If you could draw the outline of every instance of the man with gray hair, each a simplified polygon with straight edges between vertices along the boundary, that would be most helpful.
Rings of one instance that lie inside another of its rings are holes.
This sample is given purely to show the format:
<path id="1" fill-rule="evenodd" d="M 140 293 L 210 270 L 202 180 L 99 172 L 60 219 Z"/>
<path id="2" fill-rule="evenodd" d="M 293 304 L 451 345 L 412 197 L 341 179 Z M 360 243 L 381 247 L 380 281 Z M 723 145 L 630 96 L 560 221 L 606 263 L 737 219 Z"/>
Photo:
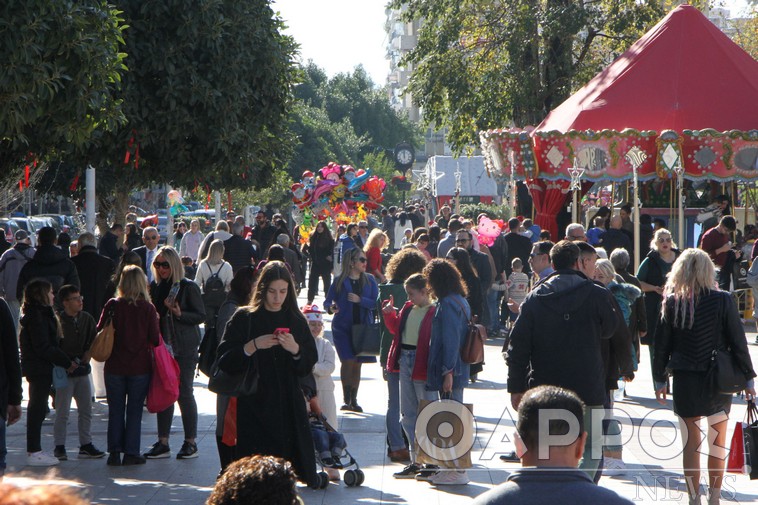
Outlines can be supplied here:
<path id="1" fill-rule="evenodd" d="M 290 237 L 286 234 L 282 233 L 277 236 L 276 241 L 283 249 L 284 258 L 292 273 L 295 281 L 296 286 L 300 286 L 304 279 L 302 268 L 297 253 L 290 248 Z"/>
<path id="2" fill-rule="evenodd" d="M 586 234 L 584 226 L 578 223 L 572 223 L 567 226 L 566 230 L 565 239 L 571 241 L 582 241 L 586 242 L 587 240 Z"/>
<path id="3" fill-rule="evenodd" d="M 152 226 L 149 226 L 143 229 L 142 238 L 144 245 L 136 248 L 133 251 L 139 255 L 141 262 L 141 266 L 147 275 L 148 283 L 152 282 L 153 278 L 152 264 L 156 256 L 159 245 L 159 241 L 160 237 L 157 228 Z"/>
<path id="4" fill-rule="evenodd" d="M 632 337 L 632 341 L 638 361 L 640 356 L 640 340 L 647 335 L 648 327 L 644 295 L 638 297 L 631 307 L 631 313 L 630 317 L 629 328 Z M 624 248 L 614 249 L 609 258 L 613 265 L 618 277 L 622 278 L 623 282 L 633 285 L 641 289 L 640 281 L 633 275 L 629 272 L 630 258 L 629 254 Z"/>
<path id="5" fill-rule="evenodd" d="M 105 255 L 99 254 L 95 246 L 96 242 L 95 236 L 91 233 L 85 232 L 78 237 L 79 253 L 71 259 L 75 265 L 79 276 L 80 284 L 80 293 L 83 298 L 83 310 L 98 321 L 105 299 L 107 285 L 115 270 L 115 262 Z"/>
<path id="6" fill-rule="evenodd" d="M 260 257 L 261 252 L 259 252 L 254 244 L 250 241 L 243 238 L 244 226 L 243 224 L 235 222 L 232 227 L 232 235 L 224 241 L 224 260 L 230 263 L 235 274 L 240 270 L 245 267 L 256 264 Z"/>

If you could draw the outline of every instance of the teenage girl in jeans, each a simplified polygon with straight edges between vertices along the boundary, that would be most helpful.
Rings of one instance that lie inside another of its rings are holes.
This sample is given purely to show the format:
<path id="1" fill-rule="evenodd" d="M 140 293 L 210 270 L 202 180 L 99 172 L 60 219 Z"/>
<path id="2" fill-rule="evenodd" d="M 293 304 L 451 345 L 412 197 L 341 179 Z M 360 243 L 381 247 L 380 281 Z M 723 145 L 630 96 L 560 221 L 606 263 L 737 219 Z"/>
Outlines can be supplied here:
<path id="1" fill-rule="evenodd" d="M 384 323 L 394 337 L 388 354 L 387 367 L 388 372 L 400 372 L 400 389 L 401 421 L 411 449 L 411 463 L 401 471 L 394 474 L 394 478 L 414 478 L 416 473 L 421 471 L 420 465 L 416 464 L 416 455 L 414 451 L 415 427 L 419 403 L 422 399 L 435 400 L 437 395 L 425 390 L 432 323 L 435 312 L 435 305 L 430 299 L 425 278 L 420 274 L 414 274 L 407 279 L 404 284 L 408 300 L 398 314 L 393 306 L 393 296 L 383 302 Z"/>

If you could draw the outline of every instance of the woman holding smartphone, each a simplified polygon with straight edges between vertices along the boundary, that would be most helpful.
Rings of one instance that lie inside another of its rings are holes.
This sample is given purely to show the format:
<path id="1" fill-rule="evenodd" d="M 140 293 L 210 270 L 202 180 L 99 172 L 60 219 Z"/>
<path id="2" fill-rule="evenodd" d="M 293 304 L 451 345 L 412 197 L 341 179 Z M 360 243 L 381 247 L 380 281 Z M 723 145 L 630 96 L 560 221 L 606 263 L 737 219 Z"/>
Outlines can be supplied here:
<path id="1" fill-rule="evenodd" d="M 312 485 L 318 482 L 312 438 L 303 395 L 298 378 L 309 375 L 318 359 L 317 349 L 305 318 L 298 308 L 296 291 L 290 271 L 282 261 L 270 261 L 260 271 L 250 306 L 237 310 L 227 325 L 217 351 L 219 367 L 227 373 L 237 374 L 245 371 L 247 366 L 257 366 L 258 384 L 256 393 L 237 397 L 237 442 L 235 459 L 255 454 L 265 454 L 284 458 L 291 461 L 301 481 Z"/>
<path id="2" fill-rule="evenodd" d="M 201 338 L 199 324 L 205 321 L 206 314 L 199 286 L 184 277 L 184 269 L 179 256 L 175 249 L 169 245 L 160 248 L 152 264 L 154 281 L 150 284 L 150 293 L 152 301 L 160 317 L 161 332 L 167 345 L 171 348 L 180 368 L 179 403 L 184 431 L 185 439 L 176 459 L 189 459 L 198 457 L 196 442 L 198 415 L 193 388 L 194 375 L 198 359 L 198 350 Z M 158 459 L 170 457 L 169 439 L 174 410 L 174 405 L 157 414 L 159 439 L 144 456 L 148 459 Z"/>

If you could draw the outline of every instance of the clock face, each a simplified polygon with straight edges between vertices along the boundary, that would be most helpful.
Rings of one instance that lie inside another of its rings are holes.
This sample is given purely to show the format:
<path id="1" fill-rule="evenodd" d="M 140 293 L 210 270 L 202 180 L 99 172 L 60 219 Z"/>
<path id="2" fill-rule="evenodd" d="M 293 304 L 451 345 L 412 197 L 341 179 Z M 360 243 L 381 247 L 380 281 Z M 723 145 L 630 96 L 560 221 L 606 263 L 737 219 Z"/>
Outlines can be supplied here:
<path id="1" fill-rule="evenodd" d="M 397 153 L 396 157 L 398 162 L 403 165 L 408 165 L 412 164 L 413 160 L 413 154 L 410 150 L 406 149 L 400 149 Z"/>

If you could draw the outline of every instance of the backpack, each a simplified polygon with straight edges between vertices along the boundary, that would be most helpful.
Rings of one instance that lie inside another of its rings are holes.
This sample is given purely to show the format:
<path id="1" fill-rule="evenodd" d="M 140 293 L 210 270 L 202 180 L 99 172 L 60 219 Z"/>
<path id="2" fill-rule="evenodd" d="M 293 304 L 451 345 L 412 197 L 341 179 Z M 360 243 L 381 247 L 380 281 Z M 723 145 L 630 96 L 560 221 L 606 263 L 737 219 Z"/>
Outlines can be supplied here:
<path id="1" fill-rule="evenodd" d="M 225 264 L 222 263 L 214 274 L 209 264 L 206 264 L 212 275 L 203 282 L 203 300 L 206 307 L 212 307 L 217 308 L 221 306 L 226 298 L 226 292 L 224 283 L 220 278 L 218 274 Z"/>

